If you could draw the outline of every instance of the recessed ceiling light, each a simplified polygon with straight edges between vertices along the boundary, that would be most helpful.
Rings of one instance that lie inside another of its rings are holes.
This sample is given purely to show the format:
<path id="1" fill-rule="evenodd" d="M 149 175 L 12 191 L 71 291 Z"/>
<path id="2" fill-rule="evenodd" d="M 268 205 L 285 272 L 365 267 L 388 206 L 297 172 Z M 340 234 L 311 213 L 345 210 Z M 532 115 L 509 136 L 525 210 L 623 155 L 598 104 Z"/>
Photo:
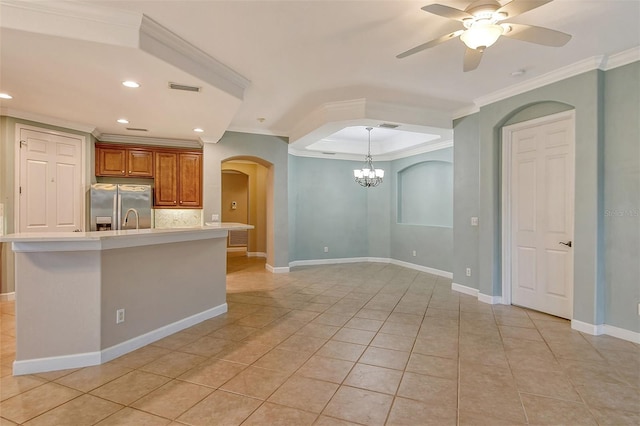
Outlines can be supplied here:
<path id="1" fill-rule="evenodd" d="M 14 98 L 10 95 L 6 93 L 0 93 L 0 98 L 3 99 L 11 99 Z"/>
<path id="2" fill-rule="evenodd" d="M 202 133 L 205 131 L 201 128 L 194 128 L 193 131 L 198 133 Z"/>
<path id="3" fill-rule="evenodd" d="M 123 81 L 122 84 L 123 85 L 126 87 L 132 88 L 136 88 L 140 87 L 140 84 L 134 81 L 128 80 L 127 81 Z"/>
<path id="4" fill-rule="evenodd" d="M 123 124 L 127 124 L 130 122 L 126 119 L 122 118 L 120 119 L 118 119 L 117 122 Z"/>

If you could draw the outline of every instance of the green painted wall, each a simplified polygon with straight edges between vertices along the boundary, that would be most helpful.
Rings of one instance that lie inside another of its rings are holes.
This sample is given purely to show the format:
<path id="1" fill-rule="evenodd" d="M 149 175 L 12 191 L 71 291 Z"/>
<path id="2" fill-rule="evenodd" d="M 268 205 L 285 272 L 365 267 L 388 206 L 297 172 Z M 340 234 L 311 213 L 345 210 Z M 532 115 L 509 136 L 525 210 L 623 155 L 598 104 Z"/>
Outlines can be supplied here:
<path id="1" fill-rule="evenodd" d="M 639 206 L 639 165 L 638 148 L 640 137 L 638 126 L 640 111 L 638 62 L 606 72 L 595 70 L 482 107 L 479 112 L 454 122 L 455 148 L 454 216 L 455 241 L 453 267 L 455 282 L 479 289 L 480 293 L 491 296 L 501 296 L 501 134 L 503 126 L 571 109 L 575 110 L 576 137 L 575 158 L 576 163 L 574 249 L 574 319 L 589 324 L 607 324 L 636 332 L 640 331 L 640 323 L 637 313 L 639 294 L 638 246 L 640 239 L 640 227 L 634 213 Z M 469 215 L 458 210 L 474 211 L 477 205 L 480 221 L 476 244 L 474 230 L 469 229 Z M 464 266 L 477 261 L 479 275 L 470 279 L 463 278 Z M 604 215 L 606 210 L 626 209 L 631 212 L 628 217 L 618 218 Z M 472 242 L 473 251 L 459 245 Z M 478 183 L 476 190 L 473 180 L 477 169 Z M 627 261 L 634 256 L 635 262 Z"/>
<path id="2" fill-rule="evenodd" d="M 447 272 L 451 271 L 453 241 L 451 227 L 397 224 L 398 186 L 397 173 L 414 165 L 431 161 L 452 163 L 453 149 L 448 148 L 389 162 L 376 161 L 375 166 L 385 169 L 385 178 L 381 186 L 366 189 L 353 182 L 353 169 L 360 167 L 362 162 L 289 156 L 289 175 L 290 261 L 368 257 L 398 260 Z M 421 197 L 415 187 L 416 193 L 403 195 Z M 329 247 L 329 253 L 323 253 L 323 247 Z M 440 202 L 450 202 L 450 197 Z M 415 249 L 417 256 L 411 255 Z"/>
<path id="3" fill-rule="evenodd" d="M 453 282 L 474 289 L 479 289 L 479 259 L 479 226 L 471 226 L 471 217 L 479 217 L 479 114 L 474 114 L 454 121 L 454 196 L 453 257 L 452 262 Z M 466 268 L 471 268 L 471 277 L 466 277 Z M 484 220 L 479 223 L 483 224 Z"/>
<path id="4" fill-rule="evenodd" d="M 640 95 L 640 61 L 606 72 L 604 82 L 604 249 L 605 271 L 604 275 L 605 297 L 605 323 L 640 333 L 640 317 L 637 310 L 640 299 Z"/>
<path id="5" fill-rule="evenodd" d="M 360 162 L 290 156 L 290 163 L 295 174 L 290 171 L 290 196 L 292 200 L 292 209 L 289 216 L 295 217 L 293 230 L 294 238 L 290 251 L 290 260 L 309 260 L 360 257 L 367 257 L 369 253 L 368 230 L 368 213 L 367 194 L 378 191 L 381 187 L 366 189 L 353 182 L 353 170 L 361 166 Z M 324 247 L 329 247 L 329 252 L 324 254 Z"/>

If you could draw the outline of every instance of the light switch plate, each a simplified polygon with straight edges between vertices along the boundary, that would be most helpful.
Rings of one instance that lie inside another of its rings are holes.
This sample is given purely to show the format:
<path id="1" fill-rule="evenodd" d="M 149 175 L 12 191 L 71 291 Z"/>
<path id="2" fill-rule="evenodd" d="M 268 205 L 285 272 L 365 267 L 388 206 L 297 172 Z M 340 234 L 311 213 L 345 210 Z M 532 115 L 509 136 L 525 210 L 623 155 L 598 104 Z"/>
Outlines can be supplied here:
<path id="1" fill-rule="evenodd" d="M 471 226 L 478 226 L 478 217 L 471 217 Z"/>

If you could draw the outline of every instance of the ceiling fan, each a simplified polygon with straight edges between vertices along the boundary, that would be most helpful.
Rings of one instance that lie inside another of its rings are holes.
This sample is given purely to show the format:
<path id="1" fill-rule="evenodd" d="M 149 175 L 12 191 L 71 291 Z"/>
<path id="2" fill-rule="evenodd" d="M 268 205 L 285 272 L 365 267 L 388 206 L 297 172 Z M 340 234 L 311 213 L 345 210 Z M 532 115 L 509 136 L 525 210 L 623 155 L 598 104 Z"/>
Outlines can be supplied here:
<path id="1" fill-rule="evenodd" d="M 500 36 L 504 36 L 519 40 L 547 46 L 558 47 L 564 46 L 572 37 L 568 34 L 546 28 L 521 24 L 507 23 L 501 22 L 548 3 L 553 0 L 513 0 L 503 6 L 496 0 L 478 0 L 473 2 L 464 10 L 459 9 L 439 4 L 433 4 L 422 7 L 424 11 L 461 22 L 464 28 L 417 46 L 398 55 L 397 58 L 403 58 L 440 44 L 446 41 L 459 37 L 466 46 L 463 68 L 464 72 L 471 71 L 478 67 L 485 49 L 495 43 Z"/>

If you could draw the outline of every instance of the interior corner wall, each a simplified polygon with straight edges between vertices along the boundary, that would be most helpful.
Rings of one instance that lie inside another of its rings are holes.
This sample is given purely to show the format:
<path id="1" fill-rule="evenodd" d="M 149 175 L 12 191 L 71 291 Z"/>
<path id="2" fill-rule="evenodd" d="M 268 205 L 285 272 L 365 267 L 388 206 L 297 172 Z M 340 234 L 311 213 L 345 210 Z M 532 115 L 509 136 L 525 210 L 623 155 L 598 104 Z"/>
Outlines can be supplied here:
<path id="1" fill-rule="evenodd" d="M 391 220 L 390 245 L 390 257 L 393 259 L 446 272 L 452 272 L 453 240 L 453 228 L 446 227 L 406 224 L 398 223 L 398 173 L 402 170 L 419 163 L 427 161 L 438 161 L 453 162 L 453 148 L 447 148 L 392 161 L 389 176 L 386 180 L 389 184 L 391 190 L 390 205 Z M 417 256 L 412 256 L 415 249 Z M 403 194 L 403 196 L 413 196 L 410 194 Z"/>
<path id="2" fill-rule="evenodd" d="M 376 191 L 381 187 L 366 189 L 353 182 L 353 170 L 361 166 L 360 162 L 290 156 L 289 161 L 291 165 L 290 187 L 295 199 L 291 206 L 291 217 L 294 217 L 294 241 L 290 257 L 290 261 L 364 257 L 369 256 L 367 191 Z M 328 252 L 324 253 L 324 247 L 328 247 Z"/>
<path id="3" fill-rule="evenodd" d="M 267 225 L 267 242 L 272 238 L 273 247 L 269 247 L 267 262 L 274 267 L 288 267 L 289 258 L 288 215 L 288 140 L 282 137 L 234 132 L 226 132 L 217 144 L 206 143 L 203 148 L 203 214 L 206 219 L 213 214 L 220 214 L 221 208 L 221 165 L 223 161 L 239 157 L 250 157 L 270 163 L 273 176 L 273 212 L 267 215 L 267 220 L 272 220 Z"/>
<path id="4" fill-rule="evenodd" d="M 637 311 L 640 298 L 640 206 L 640 61 L 606 71 L 604 85 L 604 244 L 606 294 L 605 319 L 606 324 L 640 333 L 640 318 Z"/>
<path id="5" fill-rule="evenodd" d="M 471 226 L 471 218 L 479 216 L 479 121 L 478 113 L 454 121 L 454 204 L 453 247 L 452 271 L 454 283 L 475 289 L 479 289 L 479 226 Z M 466 268 L 471 268 L 471 276 L 466 276 Z"/>
<path id="6" fill-rule="evenodd" d="M 374 188 L 365 189 L 353 182 L 353 175 L 351 175 L 352 185 L 361 190 L 366 191 L 367 201 L 367 210 L 368 256 L 372 258 L 378 258 L 387 259 L 391 258 L 391 232 L 392 216 L 390 206 L 394 189 L 389 179 L 391 168 L 391 162 L 376 161 L 374 166 L 379 167 L 386 171 L 385 178 L 381 184 Z M 362 167 L 361 161 L 352 169 L 358 169 Z"/>
<path id="7" fill-rule="evenodd" d="M 479 112 L 480 168 L 480 237 L 479 241 L 480 293 L 492 296 L 501 296 L 501 161 L 501 133 L 503 125 L 515 114 L 531 105 L 551 101 L 567 104 L 575 107 L 575 151 L 576 169 L 574 237 L 574 319 L 590 324 L 603 324 L 603 283 L 599 280 L 603 267 L 601 246 L 602 190 L 600 184 L 602 180 L 601 153 L 602 110 L 601 88 L 603 76 L 601 71 L 594 70 L 482 107 Z"/>

